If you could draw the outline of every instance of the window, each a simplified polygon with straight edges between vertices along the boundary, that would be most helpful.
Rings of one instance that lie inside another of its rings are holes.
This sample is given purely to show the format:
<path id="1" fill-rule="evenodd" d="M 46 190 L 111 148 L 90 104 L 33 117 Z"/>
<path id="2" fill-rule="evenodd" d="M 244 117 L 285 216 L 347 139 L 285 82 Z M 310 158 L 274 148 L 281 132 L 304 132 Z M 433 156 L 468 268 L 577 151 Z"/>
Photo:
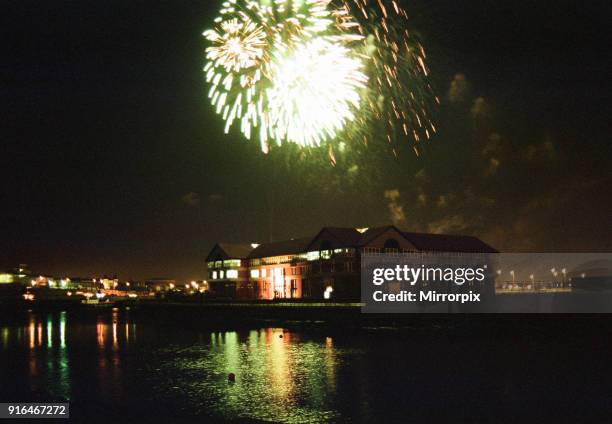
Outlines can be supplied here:
<path id="1" fill-rule="evenodd" d="M 213 271 L 212 274 L 212 279 L 214 280 L 218 278 L 218 274 L 217 271 Z"/>
<path id="2" fill-rule="evenodd" d="M 220 279 L 223 279 L 224 277 L 224 271 L 220 271 Z"/>
<path id="3" fill-rule="evenodd" d="M 241 265 L 241 261 L 238 259 L 231 259 L 229 260 L 224 260 L 223 262 L 223 266 L 226 267 L 240 267 Z"/>
<path id="4" fill-rule="evenodd" d="M 267 276 L 267 269 L 263 268 L 261 271 L 261 276 L 264 278 L 268 277 Z"/>
<path id="5" fill-rule="evenodd" d="M 398 241 L 394 239 L 389 239 L 384 243 L 384 248 L 385 252 L 393 253 L 397 253 L 399 251 L 400 247 L 400 246 Z"/>
<path id="6" fill-rule="evenodd" d="M 258 279 L 260 275 L 260 273 L 259 269 L 252 269 L 250 272 L 250 277 L 254 279 Z"/>
<path id="7" fill-rule="evenodd" d="M 226 275 L 227 279 L 237 279 L 238 277 L 238 270 L 237 270 L 231 269 L 233 270 L 227 270 Z"/>
<path id="8" fill-rule="evenodd" d="M 308 252 L 306 255 L 306 259 L 309 261 L 314 261 L 319 260 L 320 257 L 320 253 L 317 251 L 311 251 L 313 252 Z"/>

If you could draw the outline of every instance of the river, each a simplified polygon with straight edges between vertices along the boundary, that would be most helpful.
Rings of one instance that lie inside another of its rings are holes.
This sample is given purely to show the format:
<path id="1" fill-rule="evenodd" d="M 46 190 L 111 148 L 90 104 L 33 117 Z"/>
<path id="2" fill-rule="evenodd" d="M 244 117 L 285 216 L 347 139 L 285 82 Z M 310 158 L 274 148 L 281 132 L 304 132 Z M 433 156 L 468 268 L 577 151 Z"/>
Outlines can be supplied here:
<path id="1" fill-rule="evenodd" d="M 570 332 L 557 329 L 551 334 L 547 329 L 560 327 L 571 318 L 559 319 L 562 324 L 520 325 L 516 332 L 490 329 L 485 334 L 465 332 L 456 335 L 453 330 L 434 325 L 411 329 L 373 328 L 347 331 L 326 326 L 290 324 L 283 328 L 254 322 L 251 328 L 212 330 L 201 324 L 176 320 L 163 324 L 136 315 L 126 308 L 46 312 L 24 311 L 0 318 L 0 402 L 69 401 L 73 421 L 116 420 L 129 421 L 176 417 L 182 420 L 276 422 L 430 422 L 439 421 L 470 422 L 541 421 L 553 417 L 563 420 L 609 418 L 612 405 L 609 379 L 610 327 L 601 330 L 602 339 L 570 326 Z M 235 374 L 235 382 L 228 381 L 228 374 Z"/>

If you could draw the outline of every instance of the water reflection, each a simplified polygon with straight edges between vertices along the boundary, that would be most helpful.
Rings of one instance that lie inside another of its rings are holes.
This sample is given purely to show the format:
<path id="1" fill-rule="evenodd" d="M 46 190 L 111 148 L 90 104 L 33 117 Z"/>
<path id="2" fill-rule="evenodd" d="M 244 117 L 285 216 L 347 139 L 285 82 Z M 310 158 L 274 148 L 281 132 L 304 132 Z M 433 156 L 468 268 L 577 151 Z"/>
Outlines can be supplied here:
<path id="1" fill-rule="evenodd" d="M 331 337 L 305 338 L 302 334 L 276 328 L 241 331 L 210 332 L 184 329 L 177 331 L 176 324 L 160 328 L 147 323 L 137 325 L 126 309 L 102 310 L 86 316 L 62 312 L 48 313 L 28 312 L 20 323 L 0 327 L 1 350 L 9 355 L 10 367 L 0 365 L 0 378 L 17 382 L 15 387 L 0 387 L 0 397 L 18 396 L 20 400 L 43 401 L 89 401 L 96 398 L 96 406 L 108 411 L 120 405 L 154 405 L 160 401 L 177 409 L 214 418 L 233 420 L 239 418 L 288 422 L 325 421 L 338 417 L 336 399 L 337 373 L 340 357 Z M 236 383 L 228 383 L 228 373 L 236 374 Z"/>
<path id="2" fill-rule="evenodd" d="M 129 321 L 127 313 L 122 316 L 120 310 L 113 310 L 112 314 L 100 313 L 94 327 L 80 319 L 71 325 L 67 311 L 48 313 L 29 311 L 23 317 L 22 325 L 17 322 L 0 327 L 0 348 L 10 356 L 11 369 L 7 371 L 0 367 L 0 374 L 17 375 L 17 384 L 12 390 L 16 392 L 24 390 L 29 398 L 36 400 L 40 397 L 63 399 L 69 400 L 73 394 L 71 370 L 78 367 L 78 371 L 87 374 L 97 371 L 99 385 L 118 394 L 116 387 L 121 387 L 121 348 L 126 349 L 132 340 L 135 340 L 135 325 Z M 91 360 L 97 357 L 90 354 L 92 348 L 97 351 L 99 362 L 93 366 Z M 91 335 L 97 343 L 90 343 Z M 11 389 L 5 387 L 3 393 Z M 110 317 L 110 323 L 105 322 Z M 76 362 L 71 361 L 72 356 Z"/>
<path id="3" fill-rule="evenodd" d="M 228 419 L 243 418 L 286 422 L 325 421 L 334 417 L 336 413 L 333 407 L 333 398 L 338 360 L 331 338 L 320 340 L 302 340 L 298 334 L 273 328 L 244 332 L 223 332 L 210 334 L 210 344 L 197 345 L 190 349 L 189 355 L 183 351 L 181 356 L 168 361 L 160 371 L 172 382 L 171 374 L 180 374 L 183 378 L 181 389 L 189 404 L 196 405 L 199 409 Z M 236 383 L 227 382 L 227 373 L 235 373 Z M 163 391 L 171 391 L 172 387 L 158 387 Z"/>

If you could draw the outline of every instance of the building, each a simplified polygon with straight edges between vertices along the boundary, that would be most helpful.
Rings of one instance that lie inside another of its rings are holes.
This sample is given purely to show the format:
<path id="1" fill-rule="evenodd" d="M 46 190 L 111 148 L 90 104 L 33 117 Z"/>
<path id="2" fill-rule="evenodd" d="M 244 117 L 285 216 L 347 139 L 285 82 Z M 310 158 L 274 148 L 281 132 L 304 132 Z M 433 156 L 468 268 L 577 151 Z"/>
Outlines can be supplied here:
<path id="1" fill-rule="evenodd" d="M 477 253 L 496 253 L 495 249 L 475 237 L 402 232 L 393 225 L 369 229 L 326 227 L 313 237 L 254 245 L 243 244 L 237 245 L 217 243 L 206 259 L 211 294 L 219 298 L 272 300 L 277 299 L 340 299 L 345 300 L 360 299 L 360 274 L 361 254 L 367 253 L 448 252 Z"/>
<path id="2" fill-rule="evenodd" d="M 254 282 L 249 277 L 249 262 L 248 258 L 251 253 L 259 245 L 253 244 L 240 244 L 218 243 L 213 248 L 206 259 L 208 272 L 208 288 L 216 297 L 225 298 L 252 299 L 257 298 L 256 290 Z"/>
<path id="3" fill-rule="evenodd" d="M 271 299 L 302 298 L 303 279 L 306 274 L 305 262 L 301 257 L 311 239 L 298 239 L 286 241 L 262 244 L 252 251 L 248 257 L 249 278 L 253 286 L 255 299 Z"/>

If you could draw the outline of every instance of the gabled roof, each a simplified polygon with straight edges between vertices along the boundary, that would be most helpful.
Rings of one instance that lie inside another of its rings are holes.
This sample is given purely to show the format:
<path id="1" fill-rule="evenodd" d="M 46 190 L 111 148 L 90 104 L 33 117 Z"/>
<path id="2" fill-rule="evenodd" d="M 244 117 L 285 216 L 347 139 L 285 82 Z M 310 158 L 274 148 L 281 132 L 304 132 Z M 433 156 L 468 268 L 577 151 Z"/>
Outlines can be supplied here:
<path id="1" fill-rule="evenodd" d="M 358 245 L 361 246 L 365 246 L 373 240 L 388 231 L 392 230 L 396 231 L 400 236 L 404 234 L 394 226 L 389 225 L 387 226 L 379 227 L 367 229 L 361 236 Z"/>
<path id="2" fill-rule="evenodd" d="M 425 251 L 455 252 L 478 253 L 498 253 L 497 250 L 475 237 L 469 236 L 447 235 L 403 232 L 403 234 L 418 250 Z"/>
<path id="3" fill-rule="evenodd" d="M 241 244 L 221 243 L 217 243 L 213 248 L 207 257 L 206 261 L 209 261 L 213 259 L 212 257 L 214 254 L 218 254 L 218 257 L 223 260 L 228 259 L 246 259 L 251 252 L 253 251 L 253 247 L 249 244 Z"/>
<path id="4" fill-rule="evenodd" d="M 403 236 L 402 232 L 393 225 L 379 227 L 366 229 L 363 233 L 355 228 L 329 227 L 325 227 L 314 237 L 309 245 L 307 250 L 317 250 L 310 247 L 324 234 L 331 236 L 331 239 L 325 239 L 331 243 L 330 248 L 347 248 L 352 247 L 354 248 L 364 246 L 381 235 L 390 230 L 394 230 L 398 235 Z"/>
<path id="5" fill-rule="evenodd" d="M 354 228 L 330 227 L 324 227 L 316 236 L 312 238 L 306 247 L 306 250 L 317 250 L 315 249 L 311 249 L 311 245 L 318 241 L 322 234 L 328 234 L 331 236 L 331 240 L 327 239 L 325 240 L 330 242 L 332 249 L 341 248 L 353 247 L 357 245 L 361 237 L 361 233 Z"/>
<path id="6" fill-rule="evenodd" d="M 325 227 L 313 238 L 303 238 L 262 244 L 254 249 L 250 244 L 236 244 L 220 243 L 215 246 L 207 257 L 207 261 L 219 259 L 255 259 L 304 253 L 310 250 L 317 250 L 321 247 L 315 244 L 325 234 L 324 240 L 330 242 L 330 249 L 343 248 L 358 248 L 367 245 L 381 235 L 390 230 L 395 231 L 409 241 L 417 250 L 424 251 L 453 252 L 480 253 L 497 253 L 497 250 L 475 237 L 451 235 L 441 235 L 420 233 L 402 232 L 393 225 L 367 229 L 363 233 L 354 228 Z"/>
<path id="7" fill-rule="evenodd" d="M 249 259 L 253 259 L 297 254 L 304 252 L 306 248 L 312 239 L 313 238 L 302 238 L 300 239 L 294 239 L 285 241 L 266 243 L 262 244 L 253 250 L 248 256 Z"/>

